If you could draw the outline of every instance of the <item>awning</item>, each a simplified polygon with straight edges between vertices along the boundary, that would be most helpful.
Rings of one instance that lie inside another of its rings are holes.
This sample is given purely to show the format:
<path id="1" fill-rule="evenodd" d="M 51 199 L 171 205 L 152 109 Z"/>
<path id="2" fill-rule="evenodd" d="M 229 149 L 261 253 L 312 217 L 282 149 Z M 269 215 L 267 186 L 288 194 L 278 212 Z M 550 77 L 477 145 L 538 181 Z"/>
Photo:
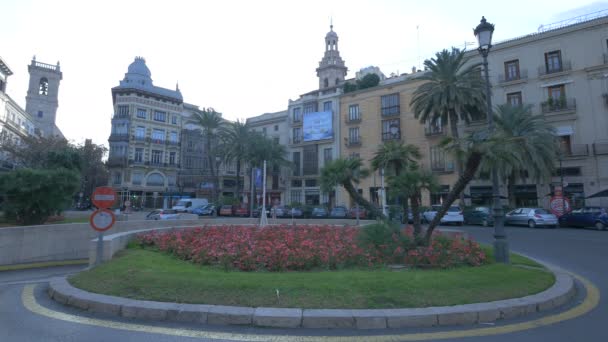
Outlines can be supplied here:
<path id="1" fill-rule="evenodd" d="M 572 126 L 558 126 L 560 127 L 556 127 L 555 130 L 557 136 L 566 136 L 573 135 L 574 132 Z"/>
<path id="2" fill-rule="evenodd" d="M 593 198 L 608 197 L 608 189 L 606 189 L 586 197 L 585 197 L 586 199 Z"/>
<path id="3" fill-rule="evenodd" d="M 573 80 L 569 79 L 565 80 L 559 80 L 557 81 L 544 83 L 540 84 L 540 87 L 550 87 L 564 84 L 573 83 Z"/>

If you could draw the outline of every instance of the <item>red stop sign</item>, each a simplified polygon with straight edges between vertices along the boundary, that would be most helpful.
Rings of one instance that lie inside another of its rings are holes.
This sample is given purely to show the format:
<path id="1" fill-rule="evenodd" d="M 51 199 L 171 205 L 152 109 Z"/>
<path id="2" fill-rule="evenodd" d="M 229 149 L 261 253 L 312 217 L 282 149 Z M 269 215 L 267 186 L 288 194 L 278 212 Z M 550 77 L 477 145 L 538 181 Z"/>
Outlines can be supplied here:
<path id="1" fill-rule="evenodd" d="M 92 196 L 92 202 L 95 206 L 99 208 L 106 209 L 110 207 L 115 203 L 117 199 L 117 195 L 115 191 L 110 187 L 105 186 L 103 187 L 97 187 L 94 192 Z"/>

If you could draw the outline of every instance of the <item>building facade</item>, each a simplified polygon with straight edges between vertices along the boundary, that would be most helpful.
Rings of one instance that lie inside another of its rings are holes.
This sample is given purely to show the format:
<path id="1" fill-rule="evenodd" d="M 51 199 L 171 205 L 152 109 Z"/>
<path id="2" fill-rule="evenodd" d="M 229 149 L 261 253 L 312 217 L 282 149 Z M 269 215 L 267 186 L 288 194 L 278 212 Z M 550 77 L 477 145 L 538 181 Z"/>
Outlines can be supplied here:
<path id="1" fill-rule="evenodd" d="M 324 55 L 316 70 L 319 81 L 319 89 L 301 95 L 298 99 L 289 101 L 288 112 L 289 140 L 288 144 L 289 158 L 293 164 L 293 169 L 287 188 L 288 197 L 283 203 L 299 203 L 309 205 L 318 205 L 322 204 L 333 206 L 344 201 L 336 192 L 323 193 L 320 188 L 320 171 L 326 162 L 337 158 L 340 154 L 340 139 L 339 120 L 340 104 L 339 100 L 347 71 L 345 64 L 340 55 L 338 47 L 338 36 L 333 30 L 333 25 L 325 38 L 325 50 Z"/>
<path id="2" fill-rule="evenodd" d="M 55 136 L 64 138 L 63 134 L 56 125 L 56 118 L 58 106 L 58 96 L 60 83 L 63 75 L 61 71 L 59 62 L 55 65 L 39 62 L 34 57 L 28 67 L 28 72 L 30 76 L 29 85 L 26 97 L 26 110 L 34 120 L 36 126 L 40 129 L 42 136 Z"/>
<path id="3" fill-rule="evenodd" d="M 112 129 L 109 141 L 110 151 L 108 161 L 110 173 L 110 184 L 121 193 L 122 202 L 129 198 L 134 206 L 157 207 L 165 205 L 177 192 L 177 178 L 181 160 L 181 148 L 182 114 L 184 107 L 182 95 L 178 88 L 171 90 L 153 85 L 150 72 L 143 58 L 137 57 L 129 66 L 124 78 L 117 87 L 112 88 L 114 111 L 112 119 Z"/>

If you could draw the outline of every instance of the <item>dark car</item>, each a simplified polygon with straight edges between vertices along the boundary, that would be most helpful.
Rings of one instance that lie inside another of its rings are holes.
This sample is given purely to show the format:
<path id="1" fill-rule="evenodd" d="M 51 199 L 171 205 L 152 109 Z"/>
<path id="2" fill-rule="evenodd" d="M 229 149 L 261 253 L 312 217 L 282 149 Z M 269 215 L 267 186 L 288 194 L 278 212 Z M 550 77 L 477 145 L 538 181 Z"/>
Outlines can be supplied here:
<path id="1" fill-rule="evenodd" d="M 492 211 L 490 207 L 486 207 L 482 206 L 483 207 L 475 207 L 469 210 L 465 210 L 463 214 L 464 218 L 464 224 L 478 224 L 484 226 L 484 227 L 493 226 L 493 220 Z"/>
<path id="2" fill-rule="evenodd" d="M 287 206 L 273 206 L 270 212 L 271 216 L 282 217 L 290 217 L 291 213 L 290 212 L 291 208 Z"/>
<path id="3" fill-rule="evenodd" d="M 367 211 L 365 208 L 361 207 L 352 207 L 350 210 L 349 214 L 350 218 L 355 219 L 357 218 L 357 210 L 359 213 L 359 219 L 367 219 Z"/>
<path id="4" fill-rule="evenodd" d="M 329 216 L 332 218 L 348 218 L 348 210 L 346 207 L 338 206 L 332 209 Z"/>
<path id="5" fill-rule="evenodd" d="M 236 216 L 246 217 L 249 216 L 249 208 L 246 206 L 235 206 L 233 210 L 233 214 Z"/>
<path id="6" fill-rule="evenodd" d="M 584 208 L 576 209 L 569 213 L 563 215 L 558 219 L 560 227 L 577 227 L 581 228 L 588 227 L 593 227 L 599 230 L 604 230 L 608 225 L 608 215 L 605 209 L 598 207 L 582 207 Z"/>
<path id="7" fill-rule="evenodd" d="M 216 209 L 215 205 L 211 204 L 207 204 L 207 205 L 200 206 L 192 210 L 192 214 L 196 214 L 199 216 L 211 216 L 215 215 L 216 211 Z"/>
<path id="8" fill-rule="evenodd" d="M 311 217 L 315 218 L 322 217 L 327 217 L 329 213 L 328 214 L 328 210 L 324 207 L 314 207 L 313 210 L 312 208 Z"/>
<path id="9" fill-rule="evenodd" d="M 233 206 L 231 205 L 222 205 L 220 208 L 219 212 L 219 216 L 232 216 L 233 214 Z"/>
<path id="10" fill-rule="evenodd" d="M 287 216 L 290 217 L 298 218 L 302 218 L 304 217 L 304 213 L 301 207 L 293 207 L 287 212 Z"/>

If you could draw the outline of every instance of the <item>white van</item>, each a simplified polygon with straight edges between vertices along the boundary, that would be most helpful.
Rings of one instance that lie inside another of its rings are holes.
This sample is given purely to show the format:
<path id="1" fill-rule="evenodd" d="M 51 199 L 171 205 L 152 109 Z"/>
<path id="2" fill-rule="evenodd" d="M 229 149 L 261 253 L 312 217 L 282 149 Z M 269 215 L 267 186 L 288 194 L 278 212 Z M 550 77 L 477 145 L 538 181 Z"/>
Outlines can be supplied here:
<path id="1" fill-rule="evenodd" d="M 172 209 L 177 211 L 180 212 L 187 212 L 191 213 L 193 209 L 208 204 L 208 200 L 204 198 L 193 198 L 191 199 L 181 199 L 177 204 L 172 207 Z"/>

